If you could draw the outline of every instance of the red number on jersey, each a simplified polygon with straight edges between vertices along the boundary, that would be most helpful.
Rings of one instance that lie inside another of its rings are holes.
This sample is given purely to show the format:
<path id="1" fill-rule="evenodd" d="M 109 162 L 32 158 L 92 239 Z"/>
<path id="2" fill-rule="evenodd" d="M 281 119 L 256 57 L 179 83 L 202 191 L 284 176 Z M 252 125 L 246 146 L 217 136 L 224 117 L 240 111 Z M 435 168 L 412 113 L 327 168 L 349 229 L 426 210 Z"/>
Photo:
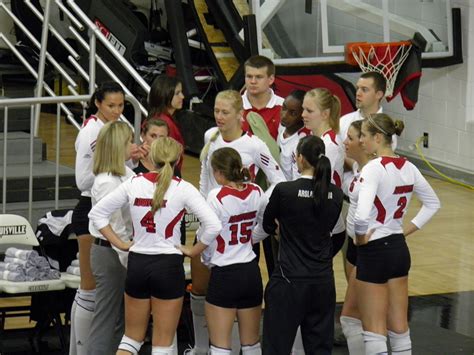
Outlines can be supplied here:
<path id="1" fill-rule="evenodd" d="M 252 227 L 253 223 L 254 222 L 243 222 L 239 224 L 232 224 L 229 228 L 231 232 L 231 238 L 229 242 L 229 245 L 235 245 L 239 243 L 239 240 L 241 244 L 247 243 L 251 240 L 252 230 L 248 228 Z M 239 231 L 239 226 L 240 228 L 240 238 L 238 237 Z"/>
<path id="2" fill-rule="evenodd" d="M 149 210 L 141 220 L 140 222 L 141 226 L 146 228 L 146 232 L 151 233 L 156 233 L 156 225 L 154 221 L 154 214 L 150 211 Z"/>
<path id="3" fill-rule="evenodd" d="M 405 209 L 407 205 L 407 199 L 405 196 L 401 196 L 398 201 L 397 204 L 399 207 L 395 212 L 393 216 L 394 219 L 398 219 L 402 218 L 405 212 Z"/>

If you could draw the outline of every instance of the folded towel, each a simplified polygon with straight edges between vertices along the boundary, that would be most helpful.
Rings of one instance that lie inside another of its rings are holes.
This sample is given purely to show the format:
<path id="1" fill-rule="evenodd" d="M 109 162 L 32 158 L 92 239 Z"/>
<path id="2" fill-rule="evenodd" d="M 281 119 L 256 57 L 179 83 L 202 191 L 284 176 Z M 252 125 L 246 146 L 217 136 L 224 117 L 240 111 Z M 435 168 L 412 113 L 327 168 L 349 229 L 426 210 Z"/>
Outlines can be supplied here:
<path id="1" fill-rule="evenodd" d="M 0 262 L 0 271 L 11 271 L 15 272 L 24 273 L 24 269 L 23 265 L 19 264 L 10 263 Z"/>
<path id="2" fill-rule="evenodd" d="M 73 261 L 72 259 L 71 266 L 73 266 L 79 267 L 79 261 L 78 259 L 74 259 Z"/>
<path id="3" fill-rule="evenodd" d="M 7 256 L 6 256 L 4 260 L 5 263 L 11 263 L 19 265 L 26 266 L 26 265 L 28 261 L 26 260 L 21 259 L 13 257 Z"/>
<path id="4" fill-rule="evenodd" d="M 51 269 L 50 271 L 49 269 L 49 275 L 48 275 L 50 280 L 53 280 L 60 279 L 61 275 L 60 271 L 58 270 Z"/>
<path id="5" fill-rule="evenodd" d="M 46 268 L 50 268 L 50 267 L 49 263 L 45 257 L 41 256 L 38 256 L 34 258 L 30 258 L 27 262 L 26 266 L 34 266 L 41 269 Z"/>
<path id="6" fill-rule="evenodd" d="M 1 279 L 14 282 L 22 282 L 26 281 L 25 275 L 16 272 L 8 271 L 4 271 L 0 272 L 0 279 Z"/>
<path id="7" fill-rule="evenodd" d="M 33 279 L 34 280 L 38 279 L 40 274 L 40 270 L 35 267 L 31 266 L 30 267 L 26 267 L 24 270 L 25 275 L 28 277 Z"/>
<path id="8" fill-rule="evenodd" d="M 38 252 L 34 250 L 25 250 L 12 247 L 10 247 L 6 249 L 5 255 L 10 257 L 17 258 L 24 260 L 29 260 L 33 258 L 35 258 L 39 256 Z"/>
<path id="9" fill-rule="evenodd" d="M 67 273 L 75 275 L 80 276 L 80 269 L 79 267 L 69 266 L 66 271 Z"/>

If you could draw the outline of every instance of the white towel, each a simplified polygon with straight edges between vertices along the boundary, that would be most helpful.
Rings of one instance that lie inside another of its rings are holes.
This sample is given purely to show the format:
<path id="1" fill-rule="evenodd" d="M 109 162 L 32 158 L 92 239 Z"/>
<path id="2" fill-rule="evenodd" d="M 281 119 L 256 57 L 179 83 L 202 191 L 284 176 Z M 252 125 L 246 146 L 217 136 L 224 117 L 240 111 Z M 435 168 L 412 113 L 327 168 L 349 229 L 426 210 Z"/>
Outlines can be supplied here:
<path id="1" fill-rule="evenodd" d="M 73 261 L 72 259 L 71 266 L 74 266 L 79 267 L 80 265 L 79 266 L 79 261 L 78 259 L 74 259 Z"/>
<path id="2" fill-rule="evenodd" d="M 4 261 L 7 263 L 12 263 L 14 264 L 26 266 L 27 262 L 27 260 L 25 260 L 13 257 L 7 256 L 6 256 Z"/>
<path id="3" fill-rule="evenodd" d="M 0 262 L 0 271 L 10 271 L 24 273 L 24 270 L 23 265 L 19 264 L 10 263 Z"/>
<path id="4" fill-rule="evenodd" d="M 17 258 L 24 260 L 29 260 L 35 258 L 39 256 L 38 252 L 34 250 L 29 250 L 19 249 L 12 247 L 10 247 L 6 249 L 5 255 L 10 257 Z"/>
<path id="5" fill-rule="evenodd" d="M 74 275 L 80 276 L 80 268 L 78 267 L 73 266 L 69 266 L 66 271 L 68 273 Z"/>
<path id="6" fill-rule="evenodd" d="M 0 278 L 4 280 L 15 282 L 22 282 L 26 281 L 25 275 L 21 274 L 17 272 L 7 271 L 3 271 L 1 272 L 0 273 Z"/>

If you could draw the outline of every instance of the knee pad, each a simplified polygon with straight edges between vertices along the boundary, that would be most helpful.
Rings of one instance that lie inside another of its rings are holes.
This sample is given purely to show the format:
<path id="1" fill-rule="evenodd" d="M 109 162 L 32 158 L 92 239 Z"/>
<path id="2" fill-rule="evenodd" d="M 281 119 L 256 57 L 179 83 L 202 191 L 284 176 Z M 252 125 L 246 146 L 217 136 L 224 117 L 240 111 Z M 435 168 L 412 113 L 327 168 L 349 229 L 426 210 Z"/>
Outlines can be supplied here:
<path id="1" fill-rule="evenodd" d="M 242 354 L 245 355 L 260 355 L 262 354 L 260 341 L 253 345 L 242 345 Z"/>
<path id="2" fill-rule="evenodd" d="M 222 348 L 211 345 L 210 348 L 210 355 L 230 355 L 231 353 L 231 349 Z"/>
<path id="3" fill-rule="evenodd" d="M 205 296 L 201 296 L 195 295 L 191 293 L 191 298 L 190 305 L 192 313 L 199 316 L 205 316 Z"/>
<path id="4" fill-rule="evenodd" d="M 174 347 L 173 345 L 168 347 L 154 346 L 153 345 L 152 350 L 151 354 L 154 355 L 173 355 L 174 353 Z"/>
<path id="5" fill-rule="evenodd" d="M 137 355 L 140 350 L 141 346 L 143 345 L 143 341 L 140 342 L 133 339 L 125 335 L 124 335 L 121 341 L 120 342 L 118 349 L 127 351 L 134 355 Z"/>
<path id="6" fill-rule="evenodd" d="M 362 321 L 356 318 L 346 316 L 342 316 L 340 317 L 340 321 L 342 328 L 342 330 L 346 338 L 363 333 Z"/>
<path id="7" fill-rule="evenodd" d="M 398 355 L 411 355 L 411 348 L 412 348 L 409 329 L 405 333 L 401 333 L 401 334 L 393 332 L 394 331 L 388 331 L 388 332 L 392 353 L 396 353 Z"/>
<path id="8" fill-rule="evenodd" d="M 363 334 L 366 352 L 367 355 L 372 355 L 376 354 L 379 355 L 383 355 L 388 354 L 386 340 L 387 342 L 387 337 L 383 335 L 367 331 L 364 331 Z"/>

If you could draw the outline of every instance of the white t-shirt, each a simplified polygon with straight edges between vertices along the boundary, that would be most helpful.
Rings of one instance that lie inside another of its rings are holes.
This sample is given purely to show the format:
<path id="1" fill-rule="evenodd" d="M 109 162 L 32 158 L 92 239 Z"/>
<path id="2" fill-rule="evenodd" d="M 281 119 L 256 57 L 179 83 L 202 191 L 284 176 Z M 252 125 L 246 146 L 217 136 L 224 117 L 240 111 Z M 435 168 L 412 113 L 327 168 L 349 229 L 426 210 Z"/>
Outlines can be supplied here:
<path id="1" fill-rule="evenodd" d="M 420 210 L 411 222 L 420 228 L 431 218 L 440 207 L 440 201 L 431 187 L 415 166 L 404 158 L 400 157 L 379 157 L 369 162 L 363 168 L 359 180 L 360 188 L 356 212 L 354 219 L 354 230 L 357 235 L 364 235 L 369 230 L 375 230 L 370 239 L 372 241 L 394 234 L 403 233 L 403 218 L 414 191 L 423 204 Z"/>
<path id="2" fill-rule="evenodd" d="M 267 202 L 267 198 L 260 187 L 248 182 L 242 190 L 238 190 L 228 186 L 223 186 L 210 191 L 207 201 L 211 208 L 218 216 L 222 224 L 222 229 L 217 237 L 214 241 L 202 254 L 202 260 L 205 265 L 215 266 L 223 266 L 240 263 L 246 263 L 252 261 L 256 256 L 252 249 L 253 230 L 257 222 L 261 222 L 263 218 L 263 213 Z M 197 236 L 200 241 L 200 230 Z"/>
<path id="3" fill-rule="evenodd" d="M 277 143 L 280 149 L 280 166 L 287 180 L 290 181 L 294 180 L 300 177 L 297 167 L 296 162 L 296 148 L 300 139 L 308 135 L 311 135 L 311 131 L 304 127 L 300 129 L 292 135 L 285 138 L 284 135 L 285 128 L 282 126 L 280 126 L 279 133 L 277 139 Z"/>
<path id="4" fill-rule="evenodd" d="M 180 244 L 180 225 L 183 215 L 187 211 L 194 214 L 200 221 L 202 230 L 201 241 L 208 245 L 216 238 L 221 229 L 221 223 L 197 189 L 188 182 L 176 177 L 172 179 L 169 187 L 164 196 L 163 206 L 153 215 L 151 211 L 151 205 L 158 174 L 151 171 L 151 173 L 141 174 L 126 181 L 96 204 L 88 215 L 97 229 L 103 228 L 109 224 L 111 216 L 115 211 L 125 206 L 129 206 L 134 230 L 133 244 L 129 251 L 144 254 L 183 254 L 175 246 Z"/>
<path id="5" fill-rule="evenodd" d="M 340 188 L 342 188 L 342 184 L 344 164 L 344 151 L 342 143 L 339 136 L 331 129 L 327 131 L 323 134 L 321 138 L 325 145 L 326 155 L 330 161 L 331 165 L 331 182 Z M 335 226 L 331 234 L 335 234 L 343 232 L 345 228 L 344 218 L 343 218 L 341 213 Z"/>
<path id="6" fill-rule="evenodd" d="M 228 147 L 235 149 L 241 156 L 243 166 L 249 169 L 253 179 L 261 168 L 272 186 L 279 182 L 286 181 L 281 168 L 272 156 L 268 148 L 264 142 L 249 132 L 245 132 L 242 136 L 235 140 L 230 142 L 225 141 L 219 133 L 215 141 L 211 142 L 209 148 L 207 156 L 201 163 L 201 170 L 199 186 L 201 194 L 206 198 L 210 190 L 219 187 L 213 175 L 210 160 L 213 152 L 219 148 Z M 205 145 L 215 135 L 218 129 L 217 127 L 213 127 L 205 133 Z"/>
<path id="7" fill-rule="evenodd" d="M 93 154 L 95 150 L 96 141 L 100 130 L 104 125 L 104 124 L 97 116 L 93 115 L 84 121 L 75 142 L 76 157 L 75 166 L 75 174 L 76 184 L 81 193 L 81 195 L 90 197 L 91 193 L 90 191 L 94 182 L 94 176 L 92 172 L 93 162 Z"/>

